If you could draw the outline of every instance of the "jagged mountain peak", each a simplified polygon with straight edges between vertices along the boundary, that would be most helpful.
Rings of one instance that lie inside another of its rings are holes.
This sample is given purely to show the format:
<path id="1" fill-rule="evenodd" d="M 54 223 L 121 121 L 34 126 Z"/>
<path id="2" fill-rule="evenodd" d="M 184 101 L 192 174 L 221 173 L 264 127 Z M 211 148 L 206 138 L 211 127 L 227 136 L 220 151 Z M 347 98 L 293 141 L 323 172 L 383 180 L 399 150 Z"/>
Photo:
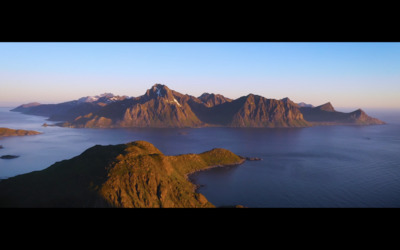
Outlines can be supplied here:
<path id="1" fill-rule="evenodd" d="M 299 102 L 301 103 L 297 103 L 298 106 L 304 108 L 312 108 L 315 107 L 311 104 L 308 104 L 304 102 Z"/>
<path id="2" fill-rule="evenodd" d="M 174 98 L 173 95 L 172 91 L 165 85 L 157 83 L 158 84 L 154 84 L 151 88 L 147 90 L 145 95 L 149 98 L 163 98 L 172 99 Z"/>
<path id="3" fill-rule="evenodd" d="M 115 96 L 111 93 L 105 93 L 98 95 L 94 96 L 90 96 L 82 97 L 77 100 L 79 102 L 93 102 L 97 101 L 101 98 L 108 98 L 106 99 L 111 98 Z"/>
<path id="4" fill-rule="evenodd" d="M 209 93 L 206 92 L 197 98 L 199 99 L 205 104 L 209 107 L 210 107 L 222 104 L 226 102 L 230 102 L 233 100 L 231 99 L 219 94 Z"/>
<path id="5" fill-rule="evenodd" d="M 321 110 L 331 112 L 335 112 L 335 110 L 331 103 L 329 102 L 326 103 L 317 107 L 316 108 Z"/>
<path id="6" fill-rule="evenodd" d="M 205 92 L 203 94 L 198 97 L 199 98 L 203 98 L 208 97 L 215 94 L 212 93 L 210 94 L 211 93 Z"/>
<path id="7" fill-rule="evenodd" d="M 358 109 L 350 113 L 357 116 L 366 116 L 366 114 L 362 109 Z"/>
<path id="8" fill-rule="evenodd" d="M 298 104 L 294 103 L 292 100 L 287 97 L 283 98 L 279 101 L 285 102 L 284 103 L 293 105 L 297 107 L 298 107 Z"/>
<path id="9" fill-rule="evenodd" d="M 365 113 L 362 109 L 358 109 L 353 112 L 364 113 Z"/>
<path id="10" fill-rule="evenodd" d="M 121 96 L 115 95 L 111 93 L 104 93 L 99 95 L 93 96 L 88 96 L 80 98 L 75 102 L 80 103 L 110 103 L 123 100 L 129 98 L 127 95 Z"/>

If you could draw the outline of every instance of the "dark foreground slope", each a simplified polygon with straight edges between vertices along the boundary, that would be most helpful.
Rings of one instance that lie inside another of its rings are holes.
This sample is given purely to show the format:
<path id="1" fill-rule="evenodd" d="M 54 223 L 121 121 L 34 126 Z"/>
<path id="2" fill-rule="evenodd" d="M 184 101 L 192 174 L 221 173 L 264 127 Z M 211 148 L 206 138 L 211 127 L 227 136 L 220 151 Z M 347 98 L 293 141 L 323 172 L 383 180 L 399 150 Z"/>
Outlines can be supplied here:
<path id="1" fill-rule="evenodd" d="M 0 181 L 0 207 L 130 207 L 134 208 L 143 207 L 214 207 L 203 195 L 195 192 L 195 185 L 188 181 L 187 174 L 218 165 L 229 165 L 242 163 L 244 159 L 225 149 L 215 149 L 199 154 L 189 154 L 174 156 L 166 156 L 150 143 L 143 141 L 138 141 L 126 144 L 103 146 L 97 145 L 87 150 L 80 155 L 71 159 L 58 162 L 44 170 L 21 175 Z"/>

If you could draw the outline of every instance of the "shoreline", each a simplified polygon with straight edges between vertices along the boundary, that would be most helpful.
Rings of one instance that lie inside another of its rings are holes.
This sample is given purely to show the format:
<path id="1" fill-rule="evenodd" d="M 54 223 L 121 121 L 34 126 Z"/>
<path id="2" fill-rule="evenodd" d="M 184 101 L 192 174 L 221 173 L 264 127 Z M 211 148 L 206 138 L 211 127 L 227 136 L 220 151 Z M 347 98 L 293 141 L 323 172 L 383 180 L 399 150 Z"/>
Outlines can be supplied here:
<path id="1" fill-rule="evenodd" d="M 222 167 L 236 166 L 241 165 L 245 162 L 246 162 L 246 158 L 242 158 L 241 161 L 238 162 L 233 164 L 217 165 L 208 166 L 208 167 L 201 169 L 190 172 L 186 174 L 185 175 L 185 179 L 194 185 L 193 190 L 193 192 L 198 193 L 197 190 L 200 186 L 200 185 L 195 183 L 190 179 L 190 175 L 200 172 L 208 170 L 213 168 Z"/>

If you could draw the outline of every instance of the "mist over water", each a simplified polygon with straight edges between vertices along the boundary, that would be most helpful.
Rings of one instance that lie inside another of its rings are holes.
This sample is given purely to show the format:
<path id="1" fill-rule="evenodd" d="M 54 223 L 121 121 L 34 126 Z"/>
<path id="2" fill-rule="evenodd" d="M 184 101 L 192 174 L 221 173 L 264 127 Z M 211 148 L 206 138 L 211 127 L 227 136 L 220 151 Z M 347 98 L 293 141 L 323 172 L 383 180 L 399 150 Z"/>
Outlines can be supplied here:
<path id="1" fill-rule="evenodd" d="M 41 127 L 46 122 L 46 117 L 32 116 L 8 111 L 12 108 L 0 108 L 0 127 L 34 130 L 44 133 L 40 135 L 2 138 L 0 143 L 4 148 L 0 150 L 0 155 L 13 154 L 21 157 L 10 160 L 0 159 L 0 178 L 6 178 L 21 174 L 44 169 L 56 162 L 71 158 L 80 154 L 85 150 L 97 144 L 104 145 L 124 143 L 139 140 L 145 140 L 152 143 L 166 155 L 172 155 L 190 153 L 199 153 L 215 148 L 226 148 L 239 155 L 262 158 L 262 161 L 247 161 L 242 165 L 212 169 L 196 173 L 190 176 L 191 180 L 200 186 L 197 191 L 205 195 L 210 202 L 217 206 L 243 205 L 249 207 L 400 207 L 400 112 L 386 111 L 365 111 L 370 115 L 389 123 L 385 125 L 367 126 L 332 126 L 304 128 L 278 128 L 274 129 L 248 128 L 153 129 L 85 129 L 53 127 Z"/>

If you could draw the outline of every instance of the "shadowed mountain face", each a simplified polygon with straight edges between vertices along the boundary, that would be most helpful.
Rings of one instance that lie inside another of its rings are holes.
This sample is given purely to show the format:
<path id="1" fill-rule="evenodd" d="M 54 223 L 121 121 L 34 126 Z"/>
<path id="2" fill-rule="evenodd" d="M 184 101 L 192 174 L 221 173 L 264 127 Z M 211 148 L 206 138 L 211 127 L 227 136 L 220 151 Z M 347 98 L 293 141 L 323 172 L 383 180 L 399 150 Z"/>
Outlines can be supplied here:
<path id="1" fill-rule="evenodd" d="M 0 181 L 0 207 L 189 207 L 215 207 L 202 195 L 195 192 L 195 186 L 188 181 L 187 174 L 218 165 L 231 165 L 243 163 L 244 159 L 225 149 L 215 149 L 199 154 L 189 154 L 174 156 L 166 156 L 150 143 L 143 141 L 137 141 L 126 144 L 103 146 L 98 145 L 88 149 L 80 155 L 68 160 L 58 162 L 46 169 L 21 175 Z"/>
<path id="2" fill-rule="evenodd" d="M 235 127 L 305 127 L 310 125 L 303 119 L 303 116 L 297 107 L 290 101 L 286 101 L 271 99 L 267 99 L 261 96 L 251 94 L 236 100 L 238 109 L 233 115 L 232 120 L 229 125 Z"/>
<path id="3" fill-rule="evenodd" d="M 336 125 L 341 124 L 364 125 L 376 125 L 385 124 L 384 122 L 379 120 L 375 118 L 369 117 L 365 112 L 360 109 L 349 113 L 339 112 L 335 110 L 330 102 L 313 108 L 307 107 L 301 107 L 300 110 L 303 114 L 305 119 L 315 125 Z"/>
<path id="4" fill-rule="evenodd" d="M 41 105 L 37 103 L 22 105 L 12 110 L 30 114 L 49 116 L 49 120 L 64 120 L 59 125 L 68 127 L 95 128 L 140 127 L 193 127 L 216 126 L 241 127 L 307 127 L 313 124 L 324 125 L 330 125 L 334 123 L 359 124 L 359 125 L 380 124 L 378 120 L 369 117 L 363 112 L 348 115 L 334 110 L 333 106 L 329 103 L 313 108 L 312 104 L 296 104 L 287 97 L 280 100 L 268 99 L 258 95 L 251 94 L 233 100 L 218 94 L 203 93 L 199 98 L 189 95 L 185 95 L 173 90 L 162 84 L 155 84 L 143 95 L 135 98 L 119 97 L 109 94 L 93 97 L 85 97 L 75 101 L 58 104 Z"/>

